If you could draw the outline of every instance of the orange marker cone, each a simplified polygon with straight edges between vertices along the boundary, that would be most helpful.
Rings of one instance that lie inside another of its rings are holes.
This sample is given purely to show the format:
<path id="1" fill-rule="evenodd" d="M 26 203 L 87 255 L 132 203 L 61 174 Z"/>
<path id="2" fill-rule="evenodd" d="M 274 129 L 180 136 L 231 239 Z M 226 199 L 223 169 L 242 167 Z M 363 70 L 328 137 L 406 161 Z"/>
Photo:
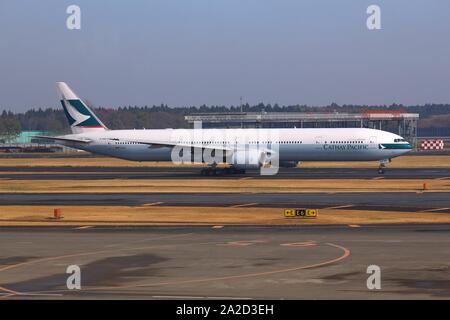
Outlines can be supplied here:
<path id="1" fill-rule="evenodd" d="M 61 209 L 59 208 L 55 208 L 54 211 L 54 219 L 61 219 Z"/>

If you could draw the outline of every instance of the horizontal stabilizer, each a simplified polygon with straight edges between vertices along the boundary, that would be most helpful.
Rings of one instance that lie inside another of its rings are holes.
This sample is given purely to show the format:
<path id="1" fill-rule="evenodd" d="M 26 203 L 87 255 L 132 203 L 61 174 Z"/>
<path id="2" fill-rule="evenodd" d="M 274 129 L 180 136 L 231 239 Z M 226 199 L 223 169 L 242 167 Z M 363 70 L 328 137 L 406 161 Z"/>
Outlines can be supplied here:
<path id="1" fill-rule="evenodd" d="M 52 140 L 57 141 L 75 142 L 80 143 L 88 143 L 92 141 L 87 139 L 82 139 L 66 138 L 62 137 L 44 136 L 37 135 L 32 137 L 36 138 Z"/>

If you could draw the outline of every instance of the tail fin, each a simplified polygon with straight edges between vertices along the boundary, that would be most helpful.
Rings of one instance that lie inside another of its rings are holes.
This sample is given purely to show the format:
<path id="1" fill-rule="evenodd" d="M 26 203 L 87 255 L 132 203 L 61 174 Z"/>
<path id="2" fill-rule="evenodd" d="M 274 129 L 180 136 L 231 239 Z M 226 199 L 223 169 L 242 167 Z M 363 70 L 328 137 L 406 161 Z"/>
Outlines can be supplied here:
<path id="1" fill-rule="evenodd" d="M 106 130 L 107 128 L 85 103 L 73 92 L 65 82 L 57 82 L 57 86 L 58 92 L 61 97 L 61 102 L 66 116 L 69 122 L 71 129 L 73 133 L 80 133 L 93 130 Z"/>

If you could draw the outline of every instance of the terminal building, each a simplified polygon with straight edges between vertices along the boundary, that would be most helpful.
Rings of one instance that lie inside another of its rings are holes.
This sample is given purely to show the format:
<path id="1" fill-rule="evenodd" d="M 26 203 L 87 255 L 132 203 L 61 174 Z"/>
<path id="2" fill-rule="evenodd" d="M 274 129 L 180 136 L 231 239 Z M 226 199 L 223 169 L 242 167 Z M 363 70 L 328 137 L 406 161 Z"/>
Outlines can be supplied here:
<path id="1" fill-rule="evenodd" d="M 273 112 L 269 113 L 261 112 L 211 113 L 200 113 L 185 116 L 185 120 L 193 126 L 195 122 L 201 122 L 203 128 L 307 128 L 352 128 L 356 127 L 380 129 L 401 135 L 415 147 L 417 146 L 417 127 L 419 116 L 417 113 L 406 113 L 402 111 L 374 110 L 368 110 L 361 113 L 320 113 L 298 112 Z"/>
<path id="2" fill-rule="evenodd" d="M 36 135 L 52 135 L 48 132 L 44 131 L 21 131 L 18 135 L 14 136 L 0 136 L 0 152 L 54 152 L 63 150 L 68 149 L 61 146 L 50 142 L 46 140 L 35 138 Z"/>

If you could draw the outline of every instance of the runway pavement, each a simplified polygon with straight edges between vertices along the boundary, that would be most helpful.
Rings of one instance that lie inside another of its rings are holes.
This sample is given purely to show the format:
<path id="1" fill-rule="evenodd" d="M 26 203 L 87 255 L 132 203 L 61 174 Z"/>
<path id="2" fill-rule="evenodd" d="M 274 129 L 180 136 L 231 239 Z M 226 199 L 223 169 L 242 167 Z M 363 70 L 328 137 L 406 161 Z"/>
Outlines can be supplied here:
<path id="1" fill-rule="evenodd" d="M 154 206 L 180 206 L 203 207 L 231 207 L 235 206 L 256 207 L 292 208 L 332 208 L 346 210 L 364 210 L 413 212 L 431 211 L 444 214 L 450 213 L 450 198 L 447 193 L 435 192 L 418 193 L 414 192 L 352 192 L 348 193 L 0 193 L 0 205 L 81 205 L 116 206 L 141 206 L 150 203 Z"/>
<path id="2" fill-rule="evenodd" d="M 183 167 L 91 167 L 78 167 L 32 166 L 26 167 L 2 166 L 0 169 L 0 179 L 43 180 L 62 180 L 67 179 L 86 180 L 109 179 L 220 179 L 233 179 L 241 177 L 250 177 L 254 179 L 363 179 L 377 178 L 381 176 L 387 179 L 446 179 L 450 180 L 450 168 L 419 168 L 415 169 L 403 168 L 388 168 L 383 175 L 378 174 L 376 168 L 280 168 L 278 174 L 274 175 L 260 175 L 260 172 L 256 170 L 248 170 L 245 175 L 228 175 L 213 177 L 204 177 L 200 175 L 201 168 Z"/>
<path id="3" fill-rule="evenodd" d="M 246 227 L 115 228 L 0 228 L 0 299 L 50 299 L 81 298 L 159 299 L 170 298 L 212 299 L 217 298 L 266 299 L 322 299 L 326 298 L 405 299 L 450 299 L 450 225 L 404 225 L 400 226 L 370 226 L 352 227 L 344 226 Z M 68 290 L 66 269 L 71 264 L 81 268 L 81 290 Z M 367 286 L 367 268 L 370 264 L 381 267 L 381 289 L 369 290 Z"/>

